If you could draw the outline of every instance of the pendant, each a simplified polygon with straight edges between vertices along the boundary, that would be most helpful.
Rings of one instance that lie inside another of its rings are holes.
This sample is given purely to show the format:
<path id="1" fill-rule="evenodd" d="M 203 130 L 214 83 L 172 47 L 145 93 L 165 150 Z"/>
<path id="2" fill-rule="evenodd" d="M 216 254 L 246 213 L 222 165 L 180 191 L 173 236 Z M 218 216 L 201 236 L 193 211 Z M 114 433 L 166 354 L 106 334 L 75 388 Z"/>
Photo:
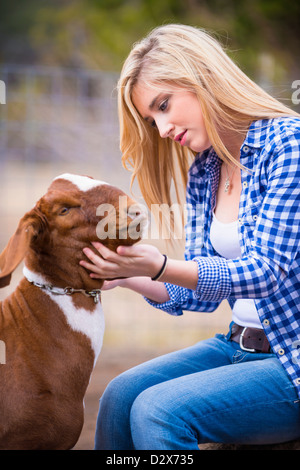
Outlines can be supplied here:
<path id="1" fill-rule="evenodd" d="M 230 186 L 230 181 L 229 177 L 227 177 L 225 182 L 224 191 L 226 194 L 229 190 Z"/>

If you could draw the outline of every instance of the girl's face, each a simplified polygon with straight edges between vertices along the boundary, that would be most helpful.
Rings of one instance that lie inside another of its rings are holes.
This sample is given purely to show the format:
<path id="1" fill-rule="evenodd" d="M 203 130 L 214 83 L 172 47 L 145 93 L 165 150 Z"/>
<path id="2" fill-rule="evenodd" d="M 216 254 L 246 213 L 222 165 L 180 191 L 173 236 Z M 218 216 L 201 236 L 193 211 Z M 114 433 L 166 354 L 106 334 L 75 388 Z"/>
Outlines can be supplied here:
<path id="1" fill-rule="evenodd" d="M 132 98 L 134 105 L 142 117 L 154 127 L 158 129 L 159 133 L 162 138 L 168 137 L 184 146 L 188 147 L 195 152 L 200 152 L 205 150 L 211 146 L 204 123 L 203 116 L 200 104 L 195 94 L 182 88 L 176 88 L 170 85 L 167 91 L 144 85 L 138 82 L 133 89 Z"/>

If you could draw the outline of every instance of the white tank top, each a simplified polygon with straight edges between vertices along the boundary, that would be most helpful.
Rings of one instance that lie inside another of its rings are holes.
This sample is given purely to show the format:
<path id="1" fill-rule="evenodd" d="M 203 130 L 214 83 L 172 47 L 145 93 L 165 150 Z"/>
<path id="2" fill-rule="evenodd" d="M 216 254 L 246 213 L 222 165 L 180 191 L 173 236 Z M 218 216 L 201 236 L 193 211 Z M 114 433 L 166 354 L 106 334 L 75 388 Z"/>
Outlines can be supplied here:
<path id="1" fill-rule="evenodd" d="M 213 212 L 213 218 L 210 233 L 210 239 L 213 247 L 218 254 L 227 259 L 235 259 L 241 257 L 241 251 L 238 236 L 238 222 L 236 221 L 229 223 L 220 222 Z M 244 326 L 258 328 L 262 328 L 254 301 L 253 299 L 237 299 L 233 307 L 232 314 L 232 320 L 240 326 Z"/>

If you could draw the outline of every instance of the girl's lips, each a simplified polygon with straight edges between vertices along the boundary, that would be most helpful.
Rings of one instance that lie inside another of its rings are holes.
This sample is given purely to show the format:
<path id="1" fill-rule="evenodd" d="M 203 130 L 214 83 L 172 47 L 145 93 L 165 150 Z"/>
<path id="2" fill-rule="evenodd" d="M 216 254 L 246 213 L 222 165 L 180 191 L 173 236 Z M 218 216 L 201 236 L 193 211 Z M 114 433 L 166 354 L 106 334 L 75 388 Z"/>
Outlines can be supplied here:
<path id="1" fill-rule="evenodd" d="M 187 131 L 185 131 L 182 137 L 181 138 L 180 143 L 183 147 L 184 146 L 186 141 Z"/>
<path id="2" fill-rule="evenodd" d="M 186 140 L 187 129 L 186 131 L 185 129 L 185 131 L 177 135 L 174 140 L 177 142 L 178 142 L 182 145 L 184 145 Z"/>

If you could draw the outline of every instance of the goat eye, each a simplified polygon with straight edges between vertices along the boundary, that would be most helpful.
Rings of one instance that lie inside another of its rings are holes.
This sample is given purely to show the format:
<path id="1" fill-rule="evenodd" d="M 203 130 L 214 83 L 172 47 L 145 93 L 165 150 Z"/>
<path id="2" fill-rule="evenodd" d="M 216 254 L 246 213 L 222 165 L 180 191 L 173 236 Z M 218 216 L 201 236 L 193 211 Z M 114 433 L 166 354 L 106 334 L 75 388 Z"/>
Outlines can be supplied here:
<path id="1" fill-rule="evenodd" d="M 67 215 L 69 213 L 70 209 L 69 207 L 64 207 L 59 211 L 59 215 Z"/>

